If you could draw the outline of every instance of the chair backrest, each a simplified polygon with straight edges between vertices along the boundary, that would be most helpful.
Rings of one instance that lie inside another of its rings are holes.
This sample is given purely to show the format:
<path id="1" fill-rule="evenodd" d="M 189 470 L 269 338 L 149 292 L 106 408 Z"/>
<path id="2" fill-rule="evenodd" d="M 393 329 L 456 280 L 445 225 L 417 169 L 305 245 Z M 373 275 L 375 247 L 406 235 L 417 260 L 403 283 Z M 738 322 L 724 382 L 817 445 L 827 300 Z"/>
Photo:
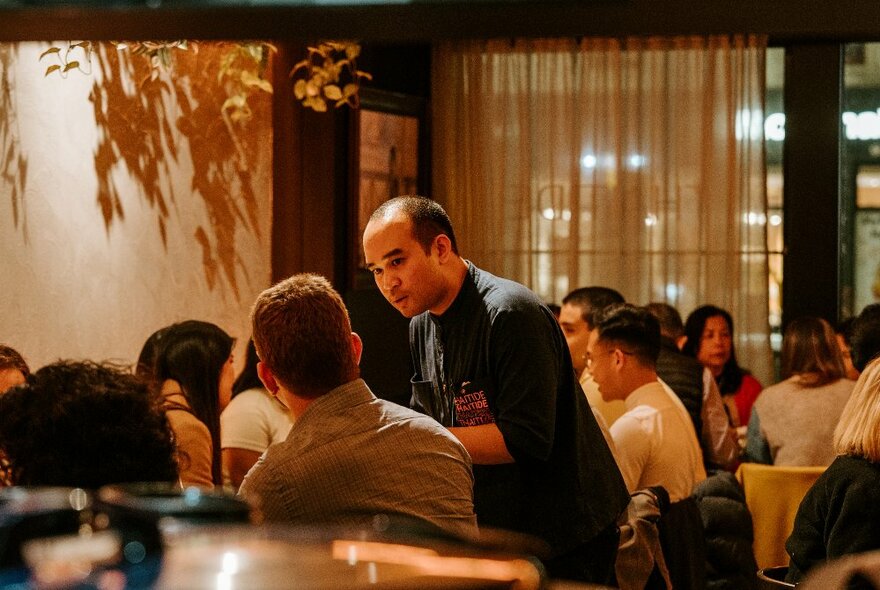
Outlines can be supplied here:
<path id="1" fill-rule="evenodd" d="M 618 586 L 621 590 L 666 590 L 673 586 L 665 561 L 659 535 L 658 524 L 664 511 L 668 509 L 669 503 L 668 493 L 661 485 L 639 490 L 631 494 L 631 500 L 619 521 L 620 538 L 615 567 Z"/>
<path id="2" fill-rule="evenodd" d="M 700 511 L 696 501 L 692 496 L 671 504 L 668 510 L 661 516 L 658 526 L 661 545 L 674 590 L 704 590 L 706 586 L 706 540 Z"/>
<path id="3" fill-rule="evenodd" d="M 747 506 L 752 515 L 754 530 L 754 540 L 753 547 L 758 568 L 766 568 L 788 564 L 788 556 L 785 550 L 785 543 L 793 528 L 794 520 L 799 506 L 804 496 L 819 476 L 825 471 L 826 467 L 792 467 L 745 463 L 738 468 L 736 475 L 743 489 Z"/>

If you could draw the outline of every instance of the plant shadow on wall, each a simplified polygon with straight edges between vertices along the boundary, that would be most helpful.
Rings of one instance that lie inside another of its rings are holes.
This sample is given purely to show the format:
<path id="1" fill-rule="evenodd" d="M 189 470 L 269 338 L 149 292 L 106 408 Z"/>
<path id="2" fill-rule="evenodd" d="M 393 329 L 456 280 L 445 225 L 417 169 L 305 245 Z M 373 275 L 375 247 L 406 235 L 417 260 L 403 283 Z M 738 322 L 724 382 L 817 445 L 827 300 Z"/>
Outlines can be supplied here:
<path id="1" fill-rule="evenodd" d="M 108 232 L 114 222 L 125 218 L 121 192 L 130 181 L 121 173 L 120 166 L 136 182 L 142 196 L 156 213 L 156 220 L 163 245 L 167 248 L 169 216 L 180 199 L 201 199 L 209 224 L 197 226 L 193 236 L 200 246 L 205 277 L 211 291 L 224 279 L 238 300 L 240 293 L 236 270 L 237 264 L 248 281 L 248 270 L 236 255 L 236 232 L 240 230 L 251 232 L 261 239 L 257 204 L 247 154 L 259 153 L 257 142 L 265 144 L 269 118 L 269 96 L 262 92 L 236 106 L 226 104 L 230 94 L 229 83 L 222 74 L 224 65 L 232 67 L 236 57 L 230 58 L 229 46 L 206 44 L 193 51 L 180 51 L 169 70 L 156 69 L 156 59 L 145 60 L 110 43 L 89 44 L 91 67 L 98 71 L 90 94 L 98 133 L 95 162 L 98 183 L 97 200 Z M 186 154 L 180 153 L 185 138 L 192 167 L 192 179 L 186 195 L 175 195 L 172 178 L 177 167 L 185 163 Z M 161 54 L 159 60 L 168 60 L 167 55 Z"/>
<path id="2" fill-rule="evenodd" d="M 248 280 L 248 271 L 236 255 L 235 236 L 240 227 L 260 237 L 258 208 L 251 176 L 253 164 L 247 157 L 271 145 L 270 101 L 271 83 L 263 77 L 273 46 L 260 42 L 191 44 L 186 41 L 121 43 L 97 43 L 86 41 L 51 47 L 40 56 L 52 62 L 45 73 L 66 76 L 72 71 L 99 71 L 90 94 L 99 137 L 94 159 L 99 186 L 97 199 L 107 230 L 125 215 L 118 177 L 122 166 L 139 186 L 142 195 L 157 214 L 157 222 L 163 245 L 167 248 L 169 215 L 175 204 L 172 175 L 181 163 L 178 140 L 186 138 L 192 165 L 191 198 L 202 198 L 211 227 L 198 226 L 193 236 L 202 249 L 202 260 L 208 285 L 213 290 L 222 278 L 227 282 L 237 299 L 241 298 L 235 271 L 238 264 Z M 360 81 L 371 76 L 355 68 L 360 46 L 352 42 L 326 41 L 309 48 L 306 58 L 296 65 L 290 75 L 299 77 L 293 92 L 303 106 L 323 113 L 329 105 L 357 107 Z"/>
<path id="3" fill-rule="evenodd" d="M 15 101 L 13 91 L 14 85 L 12 67 L 17 57 L 18 44 L 0 44 L 0 159 L 0 192 L 9 187 L 14 224 L 16 228 L 21 227 L 27 242 L 27 224 L 25 204 L 25 192 L 27 181 L 28 161 L 21 150 Z"/>

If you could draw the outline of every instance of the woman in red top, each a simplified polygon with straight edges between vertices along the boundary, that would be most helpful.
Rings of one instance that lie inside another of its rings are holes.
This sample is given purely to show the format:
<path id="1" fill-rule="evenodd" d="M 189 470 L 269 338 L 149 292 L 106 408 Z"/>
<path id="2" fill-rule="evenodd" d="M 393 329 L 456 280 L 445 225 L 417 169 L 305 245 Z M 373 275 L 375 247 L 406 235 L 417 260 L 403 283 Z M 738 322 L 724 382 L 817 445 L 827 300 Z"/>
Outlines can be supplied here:
<path id="1" fill-rule="evenodd" d="M 685 325 L 686 341 L 682 351 L 698 360 L 711 371 L 718 385 L 733 427 L 744 427 L 749 423 L 752 405 L 762 389 L 761 385 L 749 372 L 738 365 L 733 342 L 733 322 L 729 312 L 711 305 L 704 305 L 693 311 L 688 318 Z"/>

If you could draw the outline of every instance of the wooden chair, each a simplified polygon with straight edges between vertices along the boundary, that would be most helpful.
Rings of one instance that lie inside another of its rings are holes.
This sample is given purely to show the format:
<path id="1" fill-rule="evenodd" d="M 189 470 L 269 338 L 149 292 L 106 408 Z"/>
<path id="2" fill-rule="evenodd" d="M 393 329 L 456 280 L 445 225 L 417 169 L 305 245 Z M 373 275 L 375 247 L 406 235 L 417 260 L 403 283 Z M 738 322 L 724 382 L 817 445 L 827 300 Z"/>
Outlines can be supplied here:
<path id="1" fill-rule="evenodd" d="M 825 471 L 826 467 L 789 467 L 747 463 L 743 463 L 737 471 L 736 476 L 743 488 L 746 502 L 753 519 L 754 533 L 753 548 L 758 568 L 762 569 L 776 566 L 787 565 L 789 560 L 785 547 L 785 543 L 792 530 L 795 517 L 801 500 L 819 476 Z"/>

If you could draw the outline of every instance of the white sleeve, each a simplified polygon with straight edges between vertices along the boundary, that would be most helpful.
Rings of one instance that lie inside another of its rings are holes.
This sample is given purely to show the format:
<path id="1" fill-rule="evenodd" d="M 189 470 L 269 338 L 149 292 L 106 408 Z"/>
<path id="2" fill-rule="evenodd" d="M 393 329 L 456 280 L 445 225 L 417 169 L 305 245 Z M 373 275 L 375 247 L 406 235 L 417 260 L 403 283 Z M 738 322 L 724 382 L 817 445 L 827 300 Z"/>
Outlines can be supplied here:
<path id="1" fill-rule="evenodd" d="M 701 444 L 707 452 L 707 459 L 709 463 L 726 468 L 734 462 L 738 455 L 738 448 L 735 430 L 731 427 L 719 390 L 711 373 L 708 369 L 704 369 L 703 376 L 703 401 L 701 414 L 702 422 Z"/>
<path id="2" fill-rule="evenodd" d="M 238 448 L 263 453 L 272 442 L 267 418 L 262 401 L 258 396 L 263 396 L 262 392 L 254 390 L 245 390 L 233 399 L 221 414 L 221 448 Z"/>
<path id="3" fill-rule="evenodd" d="M 642 476 L 651 454 L 651 442 L 650 437 L 642 427 L 640 420 L 628 414 L 623 414 L 610 428 L 610 433 L 616 448 L 616 456 L 619 468 L 630 494 L 638 490 Z"/>

